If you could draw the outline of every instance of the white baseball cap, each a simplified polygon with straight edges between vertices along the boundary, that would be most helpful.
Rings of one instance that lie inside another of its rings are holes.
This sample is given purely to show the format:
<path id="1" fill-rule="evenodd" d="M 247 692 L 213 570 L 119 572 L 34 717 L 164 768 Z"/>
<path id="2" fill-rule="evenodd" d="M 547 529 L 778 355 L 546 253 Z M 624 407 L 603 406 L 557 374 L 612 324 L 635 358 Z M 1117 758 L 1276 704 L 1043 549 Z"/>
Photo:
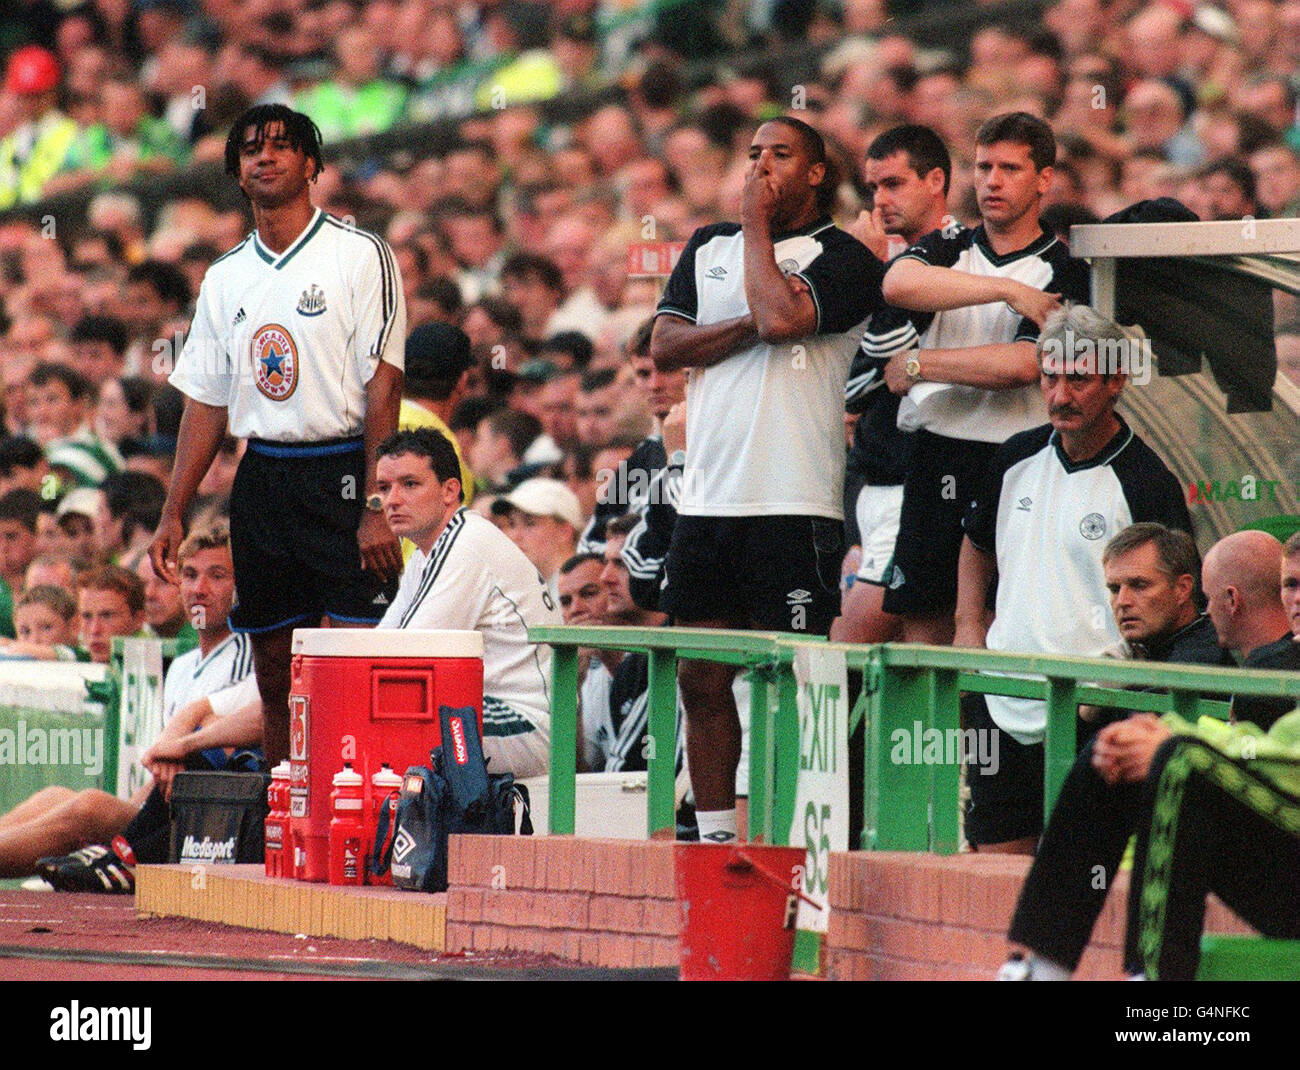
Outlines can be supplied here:
<path id="1" fill-rule="evenodd" d="M 82 487 L 74 489 L 66 493 L 60 501 L 56 509 L 56 518 L 60 519 L 70 513 L 77 513 L 88 517 L 94 521 L 97 514 L 100 492 L 93 488 Z"/>
<path id="2" fill-rule="evenodd" d="M 537 516 L 551 516 L 568 523 L 579 533 L 584 528 L 585 522 L 578 498 L 564 483 L 550 478 L 536 477 L 525 481 L 501 499 L 520 511 Z"/>

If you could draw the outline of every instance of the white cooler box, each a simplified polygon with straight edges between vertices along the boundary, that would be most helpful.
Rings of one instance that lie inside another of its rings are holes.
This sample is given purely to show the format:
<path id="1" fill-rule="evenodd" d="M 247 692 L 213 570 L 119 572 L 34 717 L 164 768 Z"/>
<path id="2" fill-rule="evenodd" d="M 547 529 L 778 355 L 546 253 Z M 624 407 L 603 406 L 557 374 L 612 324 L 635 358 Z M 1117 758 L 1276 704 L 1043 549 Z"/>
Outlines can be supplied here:
<path id="1" fill-rule="evenodd" d="M 576 803 L 575 834 L 579 837 L 645 839 L 647 835 L 647 773 L 641 772 L 603 772 L 578 774 L 576 780 Z M 537 835 L 549 834 L 549 776 L 541 776 L 520 781 L 529 791 L 533 824 Z"/>

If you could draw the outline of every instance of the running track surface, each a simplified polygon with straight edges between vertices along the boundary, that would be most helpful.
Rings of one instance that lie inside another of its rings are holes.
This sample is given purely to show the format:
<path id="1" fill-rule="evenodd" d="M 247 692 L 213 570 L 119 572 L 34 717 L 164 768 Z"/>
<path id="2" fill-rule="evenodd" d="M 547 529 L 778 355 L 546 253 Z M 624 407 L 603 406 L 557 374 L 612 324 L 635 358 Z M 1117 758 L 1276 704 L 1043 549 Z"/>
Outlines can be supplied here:
<path id="1" fill-rule="evenodd" d="M 546 956 L 501 953 L 466 955 L 442 955 L 387 941 L 357 941 L 320 937 L 301 938 L 186 919 L 138 917 L 131 896 L 0 890 L 0 980 L 207 980 L 456 979 L 591 979 L 597 977 L 666 977 L 676 971 L 602 971 L 580 968 Z"/>

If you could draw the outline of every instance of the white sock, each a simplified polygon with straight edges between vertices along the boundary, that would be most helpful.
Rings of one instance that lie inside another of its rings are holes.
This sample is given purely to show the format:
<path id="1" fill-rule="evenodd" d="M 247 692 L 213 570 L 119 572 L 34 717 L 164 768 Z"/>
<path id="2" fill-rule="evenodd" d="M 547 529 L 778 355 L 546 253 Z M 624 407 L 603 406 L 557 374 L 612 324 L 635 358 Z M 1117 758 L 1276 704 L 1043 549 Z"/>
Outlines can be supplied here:
<path id="1" fill-rule="evenodd" d="M 723 843 L 737 839 L 737 819 L 735 807 L 727 810 L 713 811 L 696 811 L 696 816 L 701 842 Z"/>
<path id="2" fill-rule="evenodd" d="M 1071 971 L 1047 959 L 1031 954 L 1030 959 L 1030 979 L 1034 981 L 1069 981 L 1072 976 Z"/>

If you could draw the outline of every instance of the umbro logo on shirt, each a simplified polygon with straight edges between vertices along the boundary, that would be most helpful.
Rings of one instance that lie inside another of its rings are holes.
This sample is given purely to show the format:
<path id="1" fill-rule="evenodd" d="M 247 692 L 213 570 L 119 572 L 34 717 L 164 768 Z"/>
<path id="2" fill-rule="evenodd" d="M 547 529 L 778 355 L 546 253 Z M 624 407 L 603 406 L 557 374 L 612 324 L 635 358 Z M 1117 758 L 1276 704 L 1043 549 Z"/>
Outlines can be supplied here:
<path id="1" fill-rule="evenodd" d="M 705 277 L 713 279 L 720 280 L 726 277 L 728 273 L 725 268 L 719 265 L 711 268 L 705 273 Z"/>
<path id="2" fill-rule="evenodd" d="M 809 591 L 802 589 L 797 589 L 787 593 L 787 603 L 790 605 L 801 605 L 811 603 L 812 597 Z"/>
<path id="3" fill-rule="evenodd" d="M 1029 511 L 1032 504 L 1032 499 L 1028 497 L 1022 497 L 1019 501 L 1017 507 L 1018 511 Z"/>

